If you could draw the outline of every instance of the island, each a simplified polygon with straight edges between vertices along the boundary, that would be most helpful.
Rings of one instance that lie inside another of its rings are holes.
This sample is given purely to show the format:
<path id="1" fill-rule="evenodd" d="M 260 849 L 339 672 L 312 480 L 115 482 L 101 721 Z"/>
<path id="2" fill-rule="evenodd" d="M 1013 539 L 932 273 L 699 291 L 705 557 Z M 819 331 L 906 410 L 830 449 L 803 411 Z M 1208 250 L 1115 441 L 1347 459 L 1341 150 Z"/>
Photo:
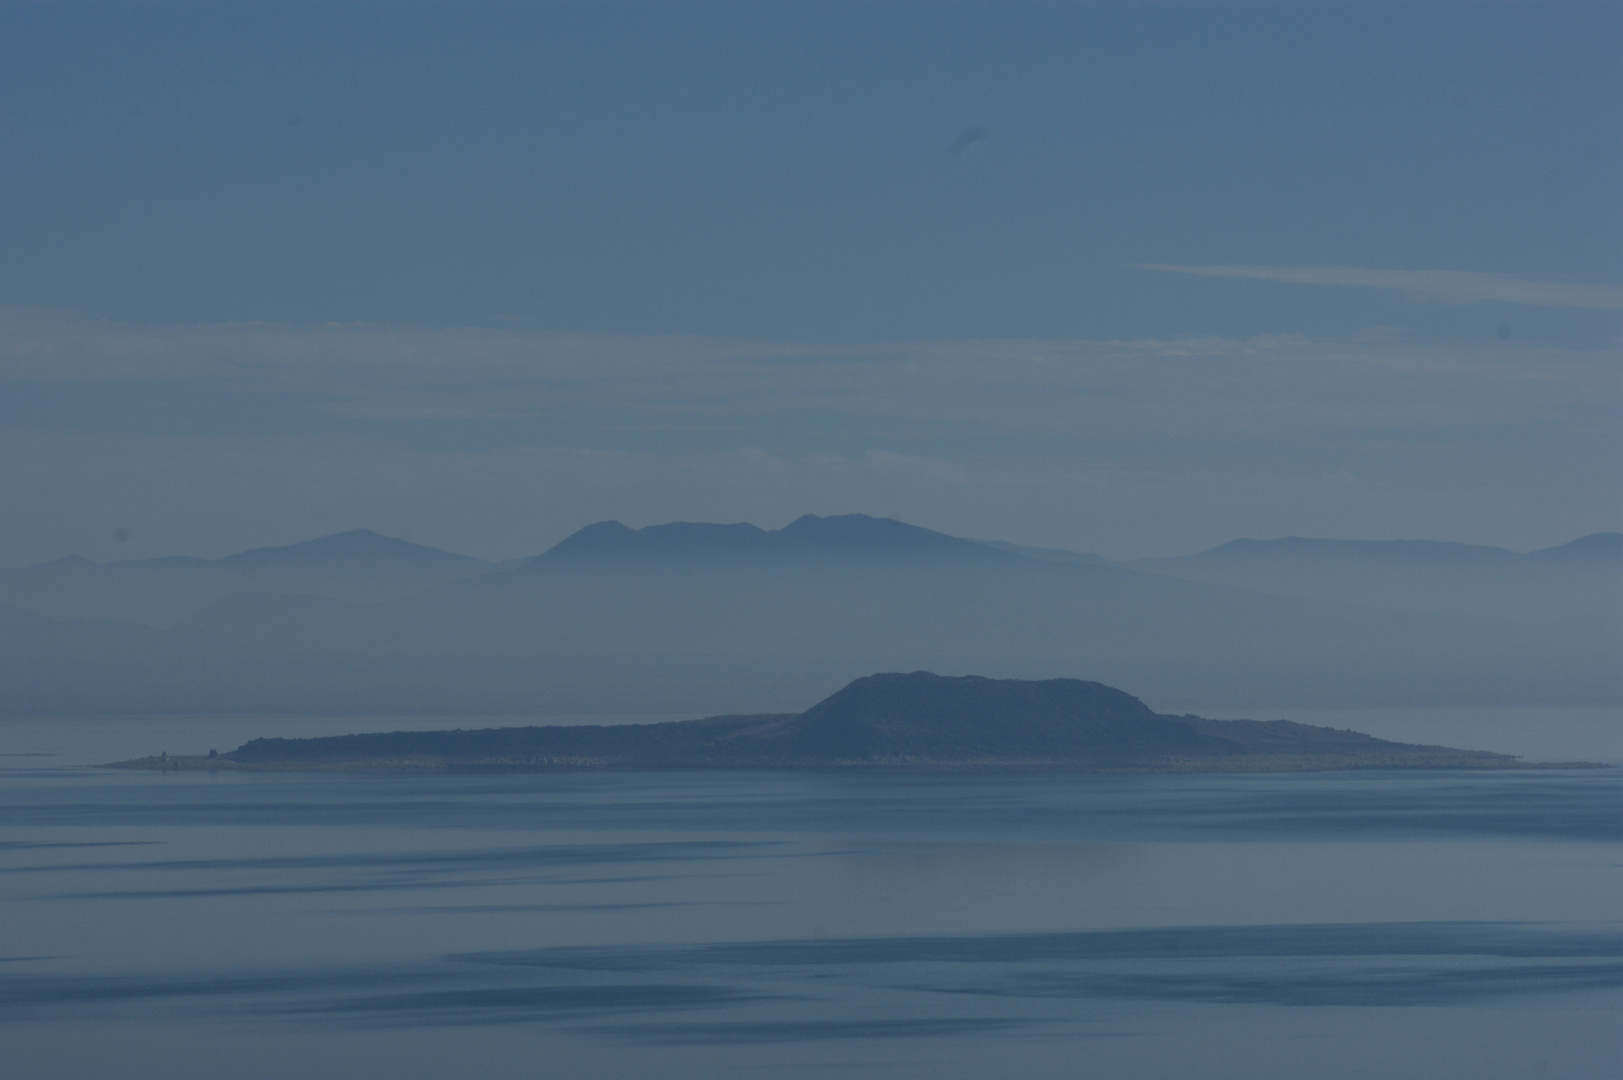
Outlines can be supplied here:
<path id="1" fill-rule="evenodd" d="M 731 716 L 649 724 L 548 726 L 380 733 L 297 739 L 258 738 L 226 753 L 191 756 L 160 755 L 113 763 L 105 767 L 154 770 L 626 771 L 643 770 L 1042 770 L 1079 772 L 1182 773 L 1414 769 L 1508 769 L 1602 767 L 1582 762 L 1530 764 L 1508 755 L 1382 740 L 1368 735 L 1287 721 L 1222 720 L 1157 714 L 1136 697 L 1100 683 L 1073 679 L 1007 680 L 916 672 L 878 674 L 858 679 L 803 713 Z"/>

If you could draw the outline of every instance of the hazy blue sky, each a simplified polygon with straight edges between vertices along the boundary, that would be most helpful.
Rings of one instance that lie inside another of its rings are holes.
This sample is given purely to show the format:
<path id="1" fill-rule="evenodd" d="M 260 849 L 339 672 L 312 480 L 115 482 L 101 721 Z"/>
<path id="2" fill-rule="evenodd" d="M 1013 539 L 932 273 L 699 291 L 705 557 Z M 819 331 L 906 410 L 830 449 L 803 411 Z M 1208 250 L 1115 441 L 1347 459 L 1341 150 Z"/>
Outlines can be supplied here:
<path id="1" fill-rule="evenodd" d="M 1191 4 L 4 5 L 0 18 L 0 566 L 66 555 L 214 554 L 362 526 L 487 557 L 534 553 L 595 518 L 784 521 L 805 512 L 880 512 L 964 534 L 1129 555 L 1181 553 L 1243 535 L 1428 536 L 1532 548 L 1623 525 L 1623 4 Z"/>

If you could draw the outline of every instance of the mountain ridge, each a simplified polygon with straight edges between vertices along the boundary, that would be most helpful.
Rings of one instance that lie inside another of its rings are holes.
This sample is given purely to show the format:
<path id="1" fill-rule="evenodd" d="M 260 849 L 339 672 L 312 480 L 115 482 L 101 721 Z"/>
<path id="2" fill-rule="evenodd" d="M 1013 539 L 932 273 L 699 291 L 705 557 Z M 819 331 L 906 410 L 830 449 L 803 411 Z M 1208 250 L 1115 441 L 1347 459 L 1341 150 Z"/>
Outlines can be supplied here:
<path id="1" fill-rule="evenodd" d="M 767 558 L 941 556 L 984 558 L 1008 555 L 992 546 L 889 519 L 856 514 L 821 517 L 807 513 L 778 530 L 766 530 L 749 523 L 718 524 L 693 522 L 676 522 L 633 529 L 613 519 L 585 526 L 524 565 L 530 567 L 568 560 L 659 559 L 763 559 Z"/>
<path id="2" fill-rule="evenodd" d="M 1507 555 L 1516 571 L 1397 573 L 1379 562 L 1329 573 L 1321 560 L 1236 574 L 1028 555 L 877 518 L 804 516 L 776 531 L 745 525 L 589 526 L 576 548 L 513 565 L 478 563 L 472 576 L 350 574 L 346 558 L 314 560 L 337 571 L 238 574 L 231 566 L 183 559 L 148 562 L 110 600 L 100 593 L 99 565 L 51 605 L 25 603 L 0 572 L 0 603 L 58 620 L 29 630 L 7 615 L 18 648 L 0 658 L 0 713 L 11 715 L 191 712 L 404 713 L 465 709 L 492 715 L 557 711 L 770 711 L 871 668 L 976 670 L 1002 677 L 1030 677 L 1084 660 L 1099 677 L 1172 699 L 1287 706 L 1314 704 L 1591 704 L 1623 700 L 1623 562 Z M 286 557 L 292 564 L 325 550 L 375 550 L 398 542 L 353 530 Z M 1608 550 L 1605 536 L 1578 549 Z"/>
<path id="3" fill-rule="evenodd" d="M 500 571 L 504 566 L 383 535 L 368 529 L 356 529 L 286 545 L 251 549 L 213 560 L 179 555 L 98 563 L 76 555 L 23 568 L 0 569 L 0 603 L 26 608 L 59 620 L 113 620 L 156 626 L 168 626 L 204 610 L 211 604 L 234 595 L 251 592 L 307 595 L 364 602 L 391 599 L 446 582 Z"/>
<path id="4" fill-rule="evenodd" d="M 1266 540 L 1242 537 L 1187 555 L 1112 559 L 1073 550 L 959 537 L 892 519 L 859 514 L 819 516 L 806 513 L 780 529 L 770 530 L 747 523 L 670 522 L 633 529 L 613 519 L 586 525 L 538 555 L 496 561 L 481 559 L 359 528 L 280 545 L 261 546 L 214 558 L 177 555 L 100 562 L 75 554 L 15 567 L 0 567 L 0 574 L 85 567 L 125 567 L 161 564 L 210 565 L 294 561 L 314 554 L 365 555 L 391 554 L 454 561 L 496 570 L 521 565 L 553 554 L 569 554 L 578 541 L 609 533 L 653 537 L 679 529 L 720 536 L 730 532 L 805 542 L 815 533 L 831 534 L 838 529 L 863 530 L 870 534 L 892 529 L 902 536 L 929 537 L 931 545 L 957 550 L 979 547 L 1045 561 L 1084 561 L 1126 566 L 1187 560 L 1232 551 L 1278 551 L 1293 547 L 1369 551 L 1423 551 L 1469 553 L 1490 557 L 1509 556 L 1516 559 L 1570 557 L 1623 558 L 1623 532 L 1599 531 L 1562 544 L 1521 553 L 1498 546 L 1434 540 L 1349 540 L 1326 537 L 1285 536 Z M 816 546 L 833 547 L 841 545 L 824 540 Z"/>

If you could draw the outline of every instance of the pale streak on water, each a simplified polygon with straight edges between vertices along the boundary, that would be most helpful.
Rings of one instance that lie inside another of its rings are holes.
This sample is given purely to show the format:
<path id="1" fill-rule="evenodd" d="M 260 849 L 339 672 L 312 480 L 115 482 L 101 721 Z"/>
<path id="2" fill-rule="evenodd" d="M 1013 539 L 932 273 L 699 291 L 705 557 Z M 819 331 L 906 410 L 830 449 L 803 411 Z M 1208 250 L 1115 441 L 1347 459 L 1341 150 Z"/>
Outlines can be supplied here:
<path id="1" fill-rule="evenodd" d="M 534 776 L 158 775 L 99 772 L 83 764 L 202 736 L 197 722 L 64 726 L 0 724 L 0 753 L 56 755 L 0 758 L 0 1038 L 6 1078 L 712 1076 L 1405 1078 L 1616 1077 L 1623 1067 L 1623 786 L 1617 772 L 1156 777 L 677 774 Z M 218 722 L 206 730 L 222 749 L 242 740 Z M 313 721 L 277 733 L 321 734 Z"/>

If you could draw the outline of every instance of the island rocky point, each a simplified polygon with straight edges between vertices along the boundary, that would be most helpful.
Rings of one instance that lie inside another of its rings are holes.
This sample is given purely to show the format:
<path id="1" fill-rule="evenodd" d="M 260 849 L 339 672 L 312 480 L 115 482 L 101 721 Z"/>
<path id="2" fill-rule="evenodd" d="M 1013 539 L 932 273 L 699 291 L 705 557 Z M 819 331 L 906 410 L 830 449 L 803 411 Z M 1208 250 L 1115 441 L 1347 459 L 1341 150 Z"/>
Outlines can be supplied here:
<path id="1" fill-rule="evenodd" d="M 1530 764 L 1509 755 L 1389 741 L 1358 733 L 1286 721 L 1222 720 L 1157 714 L 1131 694 L 1096 682 L 1068 679 L 1024 681 L 913 672 L 861 677 L 803 713 L 731 716 L 648 724 L 519 727 L 362 734 L 303 739 L 259 738 L 227 753 L 192 756 L 158 755 L 110 764 L 110 768 L 168 770 L 608 771 L 738 769 L 771 770 L 844 769 L 958 770 L 977 769 L 1165 773 L 1426 769 L 1486 770 L 1601 767 L 1581 762 Z"/>

